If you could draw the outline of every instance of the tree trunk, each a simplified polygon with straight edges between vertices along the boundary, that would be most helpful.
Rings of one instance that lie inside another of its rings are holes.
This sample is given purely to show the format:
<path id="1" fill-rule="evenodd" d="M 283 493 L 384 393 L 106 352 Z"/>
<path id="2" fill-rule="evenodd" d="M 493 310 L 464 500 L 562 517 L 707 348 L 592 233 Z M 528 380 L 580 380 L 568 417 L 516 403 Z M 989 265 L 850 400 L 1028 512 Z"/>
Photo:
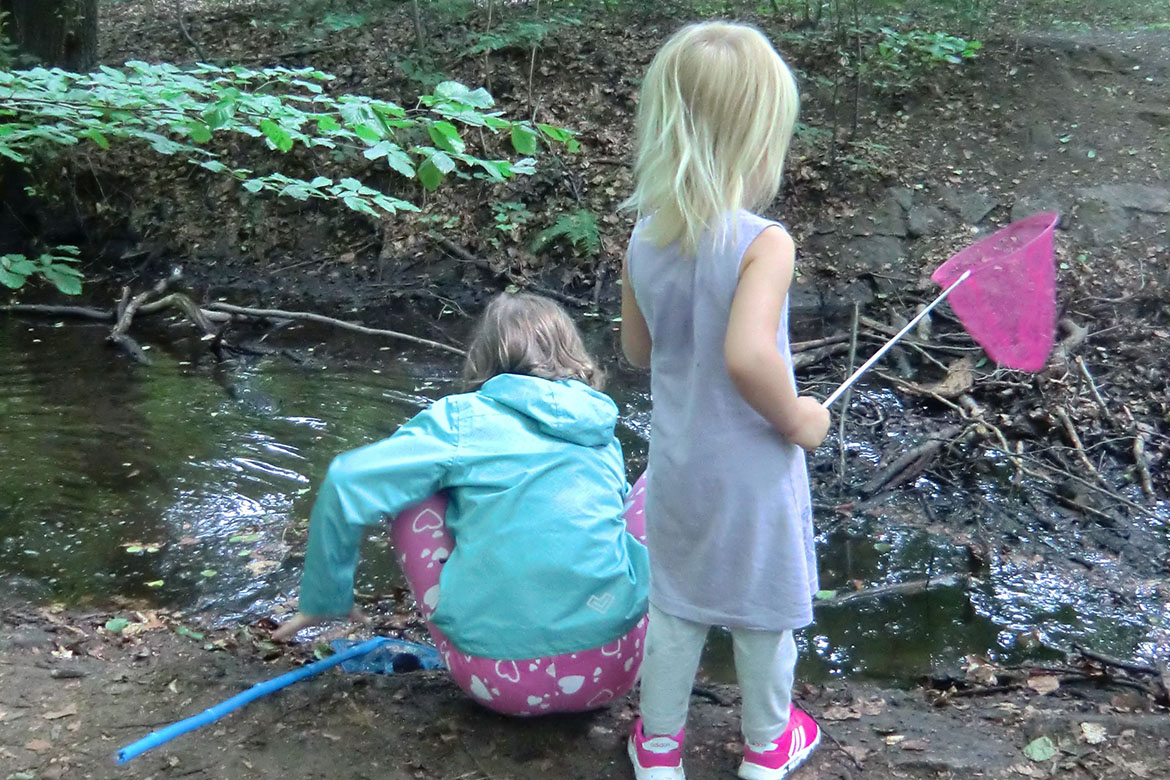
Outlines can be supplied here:
<path id="1" fill-rule="evenodd" d="M 25 53 L 35 58 L 45 65 L 59 67 L 74 71 L 88 71 L 97 64 L 97 0 L 0 0 L 0 9 L 8 15 L 3 20 L 3 32 Z"/>

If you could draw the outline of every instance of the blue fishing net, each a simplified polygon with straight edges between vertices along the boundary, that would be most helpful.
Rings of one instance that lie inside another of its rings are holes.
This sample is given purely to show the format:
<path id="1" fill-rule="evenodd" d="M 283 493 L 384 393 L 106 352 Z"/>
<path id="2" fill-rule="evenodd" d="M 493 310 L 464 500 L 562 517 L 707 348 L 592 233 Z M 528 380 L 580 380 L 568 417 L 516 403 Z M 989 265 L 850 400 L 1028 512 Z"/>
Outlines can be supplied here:
<path id="1" fill-rule="evenodd" d="M 395 639 L 388 639 L 385 643 L 369 653 L 341 662 L 340 669 L 347 673 L 369 673 L 388 674 L 445 668 L 440 655 L 435 648 L 428 646 Z M 329 642 L 335 652 L 341 652 L 366 640 L 336 639 Z"/>

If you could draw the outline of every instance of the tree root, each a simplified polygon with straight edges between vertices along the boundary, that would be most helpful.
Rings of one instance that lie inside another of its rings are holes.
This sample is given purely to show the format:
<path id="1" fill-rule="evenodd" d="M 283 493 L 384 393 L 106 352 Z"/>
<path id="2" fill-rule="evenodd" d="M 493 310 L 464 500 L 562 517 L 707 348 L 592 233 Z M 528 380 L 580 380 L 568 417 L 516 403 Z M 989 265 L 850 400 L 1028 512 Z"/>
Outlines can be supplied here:
<path id="1" fill-rule="evenodd" d="M 100 322 L 114 322 L 106 341 L 125 352 L 135 361 L 149 366 L 150 361 L 144 349 L 127 333 L 136 317 L 177 310 L 199 329 L 212 352 L 221 360 L 235 352 L 251 352 L 255 354 L 267 354 L 228 344 L 224 337 L 227 325 L 236 321 L 252 319 L 312 321 L 364 334 L 396 339 L 462 356 L 467 353 L 458 347 L 396 331 L 371 327 L 310 312 L 252 308 L 217 302 L 200 306 L 183 293 L 163 294 L 181 279 L 181 274 L 177 271 L 147 291 L 131 296 L 129 288 L 124 288 L 120 299 L 114 310 L 110 311 L 88 307 L 14 304 L 0 306 L 0 312 L 40 316 L 69 317 Z"/>

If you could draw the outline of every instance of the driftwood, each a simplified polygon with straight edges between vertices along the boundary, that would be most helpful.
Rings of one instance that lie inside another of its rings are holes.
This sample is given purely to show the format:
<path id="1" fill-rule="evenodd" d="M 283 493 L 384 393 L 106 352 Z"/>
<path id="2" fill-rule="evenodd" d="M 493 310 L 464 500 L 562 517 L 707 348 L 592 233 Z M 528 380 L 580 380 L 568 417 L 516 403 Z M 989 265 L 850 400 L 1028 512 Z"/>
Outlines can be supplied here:
<path id="1" fill-rule="evenodd" d="M 162 295 L 170 285 L 181 278 L 181 273 L 176 269 L 171 275 L 161 280 L 150 290 L 131 297 L 129 287 L 123 287 L 122 296 L 117 307 L 117 318 L 115 324 L 107 338 L 108 342 L 120 348 L 136 361 L 145 365 L 151 364 L 143 349 L 127 332 L 134 317 L 138 310 L 149 298 Z"/>
<path id="2" fill-rule="evenodd" d="M 940 588 L 966 588 L 975 580 L 970 576 L 962 574 L 948 574 L 942 576 L 886 585 L 838 594 L 826 599 L 817 598 L 814 602 L 814 606 L 840 606 L 892 596 L 903 596 L 921 593 Z"/>
<path id="3" fill-rule="evenodd" d="M 457 347 L 395 331 L 370 327 L 310 312 L 304 312 L 244 307 L 225 303 L 212 303 L 205 306 L 203 310 L 214 313 L 224 313 L 243 318 L 312 321 L 364 334 L 390 337 L 464 356 L 467 352 Z"/>
<path id="4" fill-rule="evenodd" d="M 870 496 L 909 480 L 921 473 L 934 459 L 942 448 L 953 441 L 965 428 L 960 425 L 952 425 L 942 429 L 923 442 L 905 452 L 862 486 L 861 490 L 862 496 Z"/>
<path id="5" fill-rule="evenodd" d="M 163 295 L 171 285 L 179 281 L 181 274 L 177 271 L 147 291 L 134 296 L 125 287 L 118 303 L 113 311 L 81 306 L 64 306 L 29 304 L 0 305 L 0 313 L 76 318 L 100 322 L 114 322 L 106 341 L 126 351 L 137 363 L 150 364 L 144 349 L 127 333 L 136 317 L 177 310 L 201 331 L 213 352 L 220 357 L 227 351 L 246 352 L 252 351 L 225 343 L 223 325 L 239 320 L 256 319 L 312 321 L 364 334 L 397 339 L 463 356 L 466 351 L 454 346 L 396 331 L 371 327 L 310 312 L 252 308 L 217 302 L 200 307 L 186 295 L 176 292 Z"/>

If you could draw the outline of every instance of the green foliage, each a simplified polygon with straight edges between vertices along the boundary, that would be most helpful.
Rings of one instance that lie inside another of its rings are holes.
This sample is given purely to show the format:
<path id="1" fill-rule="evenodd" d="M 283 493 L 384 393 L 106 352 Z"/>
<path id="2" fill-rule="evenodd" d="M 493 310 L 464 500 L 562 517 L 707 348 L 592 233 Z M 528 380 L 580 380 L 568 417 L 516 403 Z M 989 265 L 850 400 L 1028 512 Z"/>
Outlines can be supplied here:
<path id="1" fill-rule="evenodd" d="M 567 26 L 581 24 L 581 19 L 561 14 L 551 14 L 544 18 L 507 20 L 482 33 L 475 33 L 470 37 L 466 51 L 469 56 L 517 48 L 526 50 L 541 44 L 548 35 Z"/>
<path id="2" fill-rule="evenodd" d="M 539 232 L 533 241 L 532 247 L 534 252 L 541 252 L 550 244 L 559 239 L 567 240 L 577 251 L 582 249 L 588 254 L 596 254 L 600 249 L 600 234 L 595 216 L 587 209 L 580 209 L 573 212 L 562 214 L 553 225 Z"/>
<path id="3" fill-rule="evenodd" d="M 82 274 L 70 264 L 78 263 L 79 250 L 76 246 L 61 245 L 34 258 L 30 258 L 22 254 L 9 254 L 0 256 L 0 285 L 13 289 L 20 289 L 30 277 L 40 277 L 50 282 L 62 293 L 73 295 L 81 293 Z"/>
<path id="4" fill-rule="evenodd" d="M 105 68 L 87 75 L 54 70 L 0 71 L 0 155 L 19 163 L 30 163 L 34 156 L 54 147 L 90 144 L 104 151 L 115 141 L 137 143 L 165 156 L 180 156 L 193 165 L 238 180 L 249 193 L 269 192 L 301 200 L 312 198 L 340 202 L 352 210 L 371 215 L 418 209 L 413 203 L 370 187 L 353 177 L 300 179 L 277 172 L 264 174 L 233 166 L 228 155 L 208 145 L 216 138 L 258 142 L 279 153 L 303 150 L 310 155 L 328 153 L 341 161 L 365 159 L 383 162 L 388 169 L 433 191 L 451 173 L 499 181 L 534 172 L 539 137 L 574 147 L 570 132 L 554 128 L 552 132 L 503 117 L 488 92 L 448 80 L 418 99 L 418 108 L 408 110 L 395 103 L 352 94 L 329 96 L 324 88 L 334 77 L 311 68 L 251 70 L 240 66 L 225 68 L 204 64 L 185 70 L 169 64 L 127 63 L 124 69 Z M 514 150 L 525 157 L 515 161 L 474 155 L 463 135 L 469 127 L 509 136 Z"/>
<path id="5" fill-rule="evenodd" d="M 973 58 L 982 47 L 982 43 L 939 32 L 929 32 L 917 29 L 901 32 L 884 26 L 880 31 L 881 37 L 869 51 L 863 67 L 879 90 L 894 93 L 907 92 L 920 79 L 942 66 L 961 63 L 964 59 Z"/>
<path id="6" fill-rule="evenodd" d="M 493 215 L 493 226 L 495 230 L 511 238 L 515 239 L 521 229 L 534 217 L 525 204 L 512 201 L 503 201 L 492 204 Z"/>

